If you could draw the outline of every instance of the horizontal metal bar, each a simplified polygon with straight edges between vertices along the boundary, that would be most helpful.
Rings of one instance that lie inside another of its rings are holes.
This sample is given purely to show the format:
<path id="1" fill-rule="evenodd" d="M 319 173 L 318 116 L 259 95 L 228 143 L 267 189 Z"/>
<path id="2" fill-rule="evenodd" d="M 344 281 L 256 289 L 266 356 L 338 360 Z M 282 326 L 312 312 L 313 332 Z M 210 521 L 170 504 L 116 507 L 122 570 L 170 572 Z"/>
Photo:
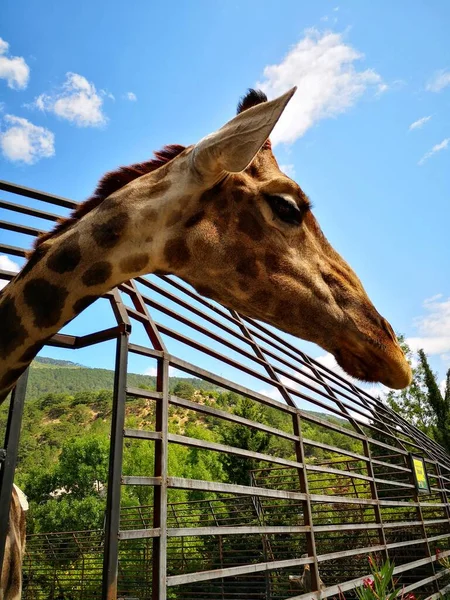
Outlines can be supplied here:
<path id="1" fill-rule="evenodd" d="M 370 461 L 368 457 L 345 449 L 320 442 L 315 441 L 307 438 L 303 438 L 303 444 L 306 445 L 315 447 L 337 453 L 342 455 L 351 457 L 359 461 L 362 461 L 366 463 Z"/>
<path id="2" fill-rule="evenodd" d="M 11 183 L 6 181 L 0 180 L 0 189 L 12 193 L 49 203 L 68 208 L 75 208 L 79 204 L 72 200 L 58 196 L 46 193 L 41 191 Z"/>
<path id="3" fill-rule="evenodd" d="M 157 440 L 161 440 L 162 436 L 161 432 L 132 429 L 124 429 L 123 436 L 126 438 L 138 439 Z"/>
<path id="4" fill-rule="evenodd" d="M 431 595 L 426 597 L 425 600 L 442 600 L 443 597 L 445 597 L 445 593 L 450 590 L 450 584 L 447 584 L 447 585 L 440 589 L 440 591 Z M 443 571 L 443 574 L 448 574 L 450 571 L 450 569 L 445 569 L 445 571 Z"/>
<path id="5" fill-rule="evenodd" d="M 80 349 L 106 341 L 117 338 L 122 330 L 120 325 L 116 326 L 96 332 L 82 336 L 76 337 L 76 349 Z"/>
<path id="6" fill-rule="evenodd" d="M 286 432 L 245 418 L 222 410 L 173 396 L 169 396 L 169 402 L 174 405 L 175 405 L 218 418 L 243 425 L 293 441 L 297 441 L 298 438 L 294 435 Z"/>
<path id="7" fill-rule="evenodd" d="M 13 223 L 5 221 L 0 221 L 0 229 L 7 230 L 22 234 L 29 235 L 35 237 L 41 235 L 44 231 L 31 227 L 23 225 Z"/>
<path id="8" fill-rule="evenodd" d="M 373 479 L 369 476 L 358 474 L 358 473 L 345 470 L 336 469 L 327 467 L 323 467 L 311 464 L 305 464 L 305 468 L 309 471 L 314 472 L 318 472 L 328 474 L 335 474 L 341 476 L 345 476 L 351 478 L 360 479 L 366 481 L 372 481 Z"/>
<path id="9" fill-rule="evenodd" d="M 168 487 L 180 489 L 197 490 L 209 492 L 214 492 L 241 495 L 246 495 L 271 498 L 293 500 L 306 500 L 306 494 L 298 492 L 275 490 L 253 486 L 245 486 L 234 484 L 229 484 L 217 482 L 180 478 L 178 477 L 168 477 Z"/>
<path id="10" fill-rule="evenodd" d="M 350 498 L 342 496 L 327 495 L 313 494 L 309 494 L 311 501 L 320 503 L 331 504 L 349 504 L 372 505 L 376 505 L 377 501 L 372 499 L 354 498 Z M 413 504 L 407 503 L 396 503 L 400 505 L 410 506 L 414 506 Z"/>
<path id="11" fill-rule="evenodd" d="M 191 374 L 204 380 L 262 403 L 287 413 L 294 414 L 299 410 L 289 406 L 243 386 L 232 382 L 213 373 L 174 356 L 169 356 L 170 365 Z"/>
<path id="12" fill-rule="evenodd" d="M 17 273 L 17 272 L 8 271 L 4 270 L 0 270 L 0 279 L 8 281 L 10 281 L 16 277 Z"/>
<path id="13" fill-rule="evenodd" d="M 162 392 L 160 392 L 131 387 L 127 387 L 126 392 L 127 396 L 150 399 L 155 400 L 160 400 L 162 397 Z"/>
<path id="14" fill-rule="evenodd" d="M 157 486 L 161 485 L 161 477 L 156 477 L 134 476 L 122 476 L 121 481 L 122 485 L 129 485 L 152 486 Z"/>
<path id="15" fill-rule="evenodd" d="M 362 523 L 340 524 L 314 525 L 313 528 L 315 533 L 326 532 L 344 531 L 363 530 L 374 530 L 382 528 L 382 525 L 374 522 L 372 523 Z"/>
<path id="16" fill-rule="evenodd" d="M 312 592 L 303 593 L 299 595 L 289 597 L 289 598 L 285 600 L 321 600 L 327 598 L 331 596 L 336 596 L 344 592 L 349 591 L 364 584 L 364 580 L 371 574 L 367 573 L 367 574 L 363 576 L 343 583 L 328 587 L 324 590 Z"/>
<path id="17" fill-rule="evenodd" d="M 324 562 L 329 560 L 333 560 L 341 558 L 345 558 L 359 554 L 368 554 L 374 552 L 381 551 L 385 549 L 385 545 L 376 545 L 360 548 L 355 548 L 348 550 L 338 551 L 317 556 L 317 562 Z"/>
<path id="18" fill-rule="evenodd" d="M 391 522 L 383 521 L 383 528 L 387 529 L 388 528 L 407 528 L 424 525 L 430 525 L 437 524 L 448 523 L 448 519 L 433 519 L 435 520 L 413 521 L 405 521 Z"/>
<path id="19" fill-rule="evenodd" d="M 144 539 L 151 538 L 160 536 L 160 528 L 151 528 L 149 529 L 125 530 L 119 531 L 119 535 L 118 533 L 119 540 L 123 540 Z"/>
<path id="20" fill-rule="evenodd" d="M 71 335 L 67 334 L 55 334 L 46 343 L 47 346 L 63 348 L 71 349 L 75 349 L 77 340 L 76 336 Z"/>
<path id="21" fill-rule="evenodd" d="M 416 589 L 434 581 L 436 581 L 444 576 L 450 572 L 450 569 L 445 569 L 433 575 L 419 581 L 411 584 L 402 588 L 402 592 L 403 596 Z M 440 598 L 444 598 L 442 591 L 440 593 Z"/>
<path id="22" fill-rule="evenodd" d="M 149 348 L 140 345 L 129 343 L 129 351 L 138 354 L 149 357 L 156 358 L 162 358 L 164 353 L 162 351 Z"/>
<path id="23" fill-rule="evenodd" d="M 61 216 L 53 213 L 50 213 L 36 209 L 26 206 L 17 204 L 7 201 L 0 199 L 0 209 L 4 209 L 12 211 L 16 213 L 25 214 L 30 216 L 52 221 L 54 222 L 61 218 Z"/>
<path id="24" fill-rule="evenodd" d="M 117 338 L 121 331 L 121 325 L 117 326 L 82 336 L 75 336 L 67 334 L 56 334 L 46 342 L 46 345 L 56 347 L 74 349 L 79 349 L 83 348 Z"/>
<path id="25" fill-rule="evenodd" d="M 296 559 L 292 559 L 269 562 L 252 564 L 235 567 L 231 567 L 220 569 L 186 574 L 167 577 L 167 586 L 173 586 L 228 577 L 233 577 L 253 573 L 293 567 L 311 563 L 314 560 L 311 558 L 300 558 Z"/>
<path id="26" fill-rule="evenodd" d="M 236 448 L 232 446 L 222 444 L 176 434 L 168 433 L 168 440 L 170 442 L 190 447 L 198 447 L 204 449 L 235 455 L 276 464 L 279 464 L 297 469 L 302 469 L 304 464 L 274 456 L 243 449 Z"/>
<path id="27" fill-rule="evenodd" d="M 281 534 L 285 535 L 290 534 L 303 533 L 311 531 L 311 527 L 307 526 L 212 526 L 210 527 L 197 527 L 175 528 L 167 528 L 167 535 L 170 537 L 185 537 L 206 536 L 229 535 L 258 535 Z"/>
<path id="28" fill-rule="evenodd" d="M 0 252 L 2 253 L 9 254 L 15 256 L 22 257 L 26 257 L 28 250 L 27 250 L 23 248 L 9 245 L 5 244 L 0 244 Z"/>

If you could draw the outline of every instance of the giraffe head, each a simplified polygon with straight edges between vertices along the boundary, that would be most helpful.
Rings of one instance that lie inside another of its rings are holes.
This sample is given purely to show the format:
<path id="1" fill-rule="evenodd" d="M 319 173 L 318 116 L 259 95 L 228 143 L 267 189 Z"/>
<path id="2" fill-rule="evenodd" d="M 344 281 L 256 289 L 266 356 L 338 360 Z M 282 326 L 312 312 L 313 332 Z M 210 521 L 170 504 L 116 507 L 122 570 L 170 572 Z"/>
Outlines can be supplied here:
<path id="1" fill-rule="evenodd" d="M 299 185 L 280 170 L 267 138 L 293 92 L 269 103 L 263 93 L 251 90 L 238 106 L 238 116 L 217 132 L 209 136 L 187 151 L 197 188 L 169 217 L 170 233 L 158 267 L 163 271 L 175 273 L 193 285 L 198 292 L 251 317 L 264 321 L 300 338 L 316 343 L 334 355 L 339 365 L 350 375 L 365 381 L 381 382 L 392 388 L 403 388 L 410 383 L 411 371 L 390 325 L 376 310 L 355 273 L 344 259 L 329 244 L 312 212 L 309 200 Z"/>

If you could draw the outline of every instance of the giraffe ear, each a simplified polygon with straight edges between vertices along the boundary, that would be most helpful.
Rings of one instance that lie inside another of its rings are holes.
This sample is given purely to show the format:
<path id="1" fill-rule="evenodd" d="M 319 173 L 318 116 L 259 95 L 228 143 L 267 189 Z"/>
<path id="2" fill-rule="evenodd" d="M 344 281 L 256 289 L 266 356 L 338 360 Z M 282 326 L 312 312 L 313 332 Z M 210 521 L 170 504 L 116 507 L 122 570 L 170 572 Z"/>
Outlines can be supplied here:
<path id="1" fill-rule="evenodd" d="M 296 90 L 295 87 L 283 95 L 271 101 L 262 103 L 246 110 L 239 114 L 220 129 L 199 141 L 194 148 L 192 156 L 194 170 L 204 176 L 214 178 L 225 172 L 232 173 L 241 172 L 248 166 L 267 139 Z"/>

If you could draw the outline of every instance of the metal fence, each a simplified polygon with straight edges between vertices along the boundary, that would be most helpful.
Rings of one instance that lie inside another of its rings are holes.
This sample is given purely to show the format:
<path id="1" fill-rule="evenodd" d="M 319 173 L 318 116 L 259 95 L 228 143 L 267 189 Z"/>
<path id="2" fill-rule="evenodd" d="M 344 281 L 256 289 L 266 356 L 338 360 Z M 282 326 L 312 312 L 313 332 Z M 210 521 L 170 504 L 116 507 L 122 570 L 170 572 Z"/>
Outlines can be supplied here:
<path id="1" fill-rule="evenodd" d="M 305 354 L 285 335 L 198 296 L 191 288 L 173 277 L 149 277 L 129 281 L 105 296 L 118 325 L 82 336 L 58 334 L 47 345 L 75 349 L 116 339 L 115 377 L 105 531 L 58 534 L 29 538 L 26 568 L 26 598 L 140 598 L 188 600 L 192 598 L 276 600 L 336 597 L 340 592 L 350 599 L 368 572 L 368 556 L 393 558 L 398 582 L 421 599 L 436 599 L 450 587 L 450 575 L 436 559 L 436 548 L 442 548 L 441 557 L 450 556 L 449 458 L 444 450 L 374 397 Z M 7 216 L 0 226 L 9 236 L 0 242 L 0 254 L 23 257 L 33 237 L 50 226 L 74 202 L 0 181 L 8 200 L 0 199 L 0 208 Z M 248 483 L 180 478 L 170 470 L 169 457 L 174 445 L 237 457 L 248 467 Z M 247 398 L 255 407 L 263 407 L 270 419 L 258 420 L 236 415 L 232 408 L 176 397 L 169 392 L 169 371 L 171 367 Z M 205 431 L 226 423 L 266 435 L 271 444 L 261 452 L 198 437 L 169 432 L 170 412 L 175 409 L 198 415 Z M 154 472 L 122 474 L 123 452 L 135 439 L 155 446 Z M 133 355 L 145 356 L 157 371 L 156 392 L 127 387 L 127 359 Z M 148 431 L 126 428 L 127 398 L 144 398 L 154 406 L 154 419 Z M 121 510 L 121 488 L 128 485 L 152 489 L 152 505 Z M 2 470 L 0 502 L 10 493 L 9 480 L 19 433 L 8 427 L 6 448 L 10 461 Z M 426 495 L 418 492 L 410 455 L 424 459 L 430 488 Z M 11 406 L 11 415 L 19 420 L 27 383 L 23 378 Z M 173 502 L 174 489 L 195 492 L 197 501 L 184 506 Z M 40 209 L 41 202 L 52 204 L 52 214 Z M 3 271 L 0 276 L 10 280 L 15 274 Z"/>

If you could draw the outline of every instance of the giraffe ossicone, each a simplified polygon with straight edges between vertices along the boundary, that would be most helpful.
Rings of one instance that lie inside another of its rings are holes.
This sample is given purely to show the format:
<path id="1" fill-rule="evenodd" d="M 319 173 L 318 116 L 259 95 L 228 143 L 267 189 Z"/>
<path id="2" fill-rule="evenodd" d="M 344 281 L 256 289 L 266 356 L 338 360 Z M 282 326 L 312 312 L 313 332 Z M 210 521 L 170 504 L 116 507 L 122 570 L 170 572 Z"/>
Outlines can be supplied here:
<path id="1" fill-rule="evenodd" d="M 326 240 L 311 210 L 309 200 L 297 183 L 281 172 L 272 151 L 268 137 L 296 89 L 268 103 L 263 93 L 250 90 L 239 106 L 238 115 L 216 132 L 190 147 L 171 146 L 156 154 L 155 160 L 119 169 L 103 178 L 93 197 L 79 207 L 74 215 L 43 236 L 22 271 L 1 293 L 0 304 L 0 401 L 5 398 L 21 374 L 49 338 L 97 298 L 122 282 L 136 276 L 156 272 L 173 273 L 193 285 L 199 292 L 251 317 L 264 321 L 300 338 L 314 342 L 335 356 L 337 361 L 350 375 L 368 381 L 379 381 L 394 389 L 409 385 L 411 372 L 390 325 L 377 312 L 353 270 Z"/>

